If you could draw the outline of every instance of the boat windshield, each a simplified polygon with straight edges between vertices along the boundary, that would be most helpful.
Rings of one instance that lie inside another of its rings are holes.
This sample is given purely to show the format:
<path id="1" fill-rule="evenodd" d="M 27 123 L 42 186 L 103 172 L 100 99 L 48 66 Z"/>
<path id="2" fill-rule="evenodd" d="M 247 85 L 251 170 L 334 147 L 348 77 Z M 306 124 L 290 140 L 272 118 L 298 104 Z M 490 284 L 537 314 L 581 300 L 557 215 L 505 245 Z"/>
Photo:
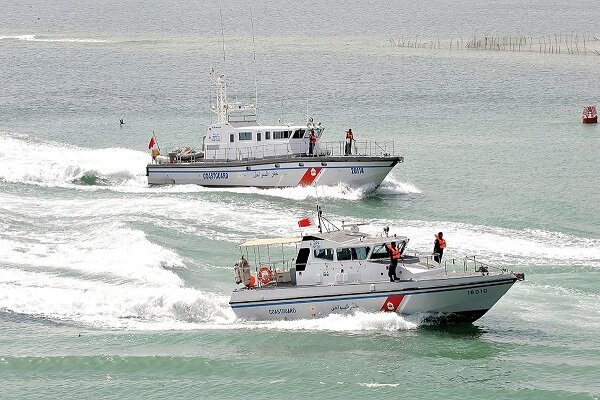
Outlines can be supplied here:
<path id="1" fill-rule="evenodd" d="M 311 130 L 314 131 L 316 137 L 319 138 L 320 138 L 323 132 L 323 128 L 311 128 L 305 130 L 304 133 L 303 137 L 305 138 L 309 138 L 310 132 Z"/>
<path id="2" fill-rule="evenodd" d="M 382 259 L 387 258 L 390 256 L 385 244 L 380 244 L 382 245 L 375 245 L 371 254 L 370 259 Z M 402 240 L 404 241 L 398 241 L 397 244 L 398 249 L 402 255 L 407 245 L 407 240 Z"/>
<path id="3" fill-rule="evenodd" d="M 375 245 L 371 254 L 370 259 L 382 259 L 390 257 L 386 248 L 385 245 L 381 244 L 383 245 Z"/>

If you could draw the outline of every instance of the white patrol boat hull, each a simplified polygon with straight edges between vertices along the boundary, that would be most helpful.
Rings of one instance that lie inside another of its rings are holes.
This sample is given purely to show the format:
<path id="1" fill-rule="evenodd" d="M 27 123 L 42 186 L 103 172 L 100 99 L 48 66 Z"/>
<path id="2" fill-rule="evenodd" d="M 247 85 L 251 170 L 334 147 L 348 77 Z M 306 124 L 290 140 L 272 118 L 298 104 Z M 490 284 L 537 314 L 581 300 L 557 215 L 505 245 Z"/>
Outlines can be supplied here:
<path id="1" fill-rule="evenodd" d="M 347 284 L 320 286 L 287 286 L 256 289 L 240 289 L 233 292 L 230 304 L 237 317 L 246 320 L 274 320 L 318 318 L 331 314 L 350 314 L 357 311 L 372 312 L 395 312 L 402 315 L 423 314 L 426 319 L 438 321 L 473 322 L 485 314 L 511 287 L 518 278 L 512 273 L 507 272 L 493 275 L 478 275 L 409 281 Z"/>
<path id="2" fill-rule="evenodd" d="M 391 156 L 345 156 L 343 157 L 311 157 L 275 158 L 246 161 L 149 164 L 147 168 L 148 183 L 152 185 L 173 184 L 195 184 L 212 187 L 248 187 L 275 188 L 319 185 L 334 186 L 340 184 L 345 184 L 354 187 L 369 187 L 372 191 L 377 188 L 396 164 L 403 161 L 403 157 Z"/>

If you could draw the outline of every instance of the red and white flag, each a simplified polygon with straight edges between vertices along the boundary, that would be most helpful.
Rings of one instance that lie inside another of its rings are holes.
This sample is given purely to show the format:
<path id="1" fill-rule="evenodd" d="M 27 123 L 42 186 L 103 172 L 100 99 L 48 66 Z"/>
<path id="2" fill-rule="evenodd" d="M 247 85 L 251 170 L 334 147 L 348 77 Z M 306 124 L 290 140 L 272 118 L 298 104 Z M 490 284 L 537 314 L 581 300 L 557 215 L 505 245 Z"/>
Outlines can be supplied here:
<path id="1" fill-rule="evenodd" d="M 313 219 L 310 217 L 306 217 L 301 219 L 298 221 L 298 226 L 301 227 L 307 227 L 313 225 Z"/>
<path id="2" fill-rule="evenodd" d="M 152 137 L 151 137 L 148 147 L 149 149 L 153 148 L 156 143 L 154 136 Z"/>

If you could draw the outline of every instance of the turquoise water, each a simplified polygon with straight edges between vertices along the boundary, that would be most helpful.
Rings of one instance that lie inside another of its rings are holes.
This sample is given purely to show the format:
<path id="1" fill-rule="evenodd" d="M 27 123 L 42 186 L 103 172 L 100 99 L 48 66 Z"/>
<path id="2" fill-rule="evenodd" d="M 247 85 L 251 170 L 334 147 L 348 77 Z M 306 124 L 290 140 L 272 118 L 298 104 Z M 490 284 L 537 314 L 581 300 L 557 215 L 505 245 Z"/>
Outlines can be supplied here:
<path id="1" fill-rule="evenodd" d="M 229 76 L 231 98 L 254 100 L 254 67 L 249 5 L 241 2 L 222 5 L 226 52 L 223 64 L 218 3 L 121 2 L 117 5 L 77 2 L 0 4 L 5 16 L 0 32 L 0 310 L 0 398 L 305 398 L 434 398 L 594 399 L 600 397 L 600 288 L 600 190 L 599 169 L 600 127 L 579 122 L 583 105 L 600 103 L 598 55 L 450 50 L 448 44 L 460 36 L 577 34 L 591 48 L 599 49 L 597 26 L 600 13 L 593 2 L 483 2 L 474 0 L 458 4 L 366 3 L 253 3 L 260 121 L 305 122 L 307 113 L 325 125 L 327 140 L 340 140 L 350 126 L 358 139 L 394 140 L 406 159 L 374 194 L 364 194 L 359 188 L 235 189 L 216 190 L 192 186 L 149 188 L 144 182 L 148 140 L 154 130 L 162 149 L 199 144 L 208 122 L 208 70 L 213 66 Z M 319 202 L 331 220 L 371 221 L 368 231 L 376 234 L 384 226 L 411 238 L 410 248 L 429 253 L 435 231 L 444 230 L 450 258 L 475 254 L 493 264 L 525 272 L 526 280 L 515 285 L 491 311 L 473 325 L 441 327 L 423 325 L 419 320 L 379 313 L 271 323 L 237 322 L 227 303 L 234 284 L 232 266 L 238 257 L 237 243 L 249 238 L 298 233 L 296 221 L 314 210 Z M 389 37 L 439 38 L 441 49 L 391 47 Z"/>

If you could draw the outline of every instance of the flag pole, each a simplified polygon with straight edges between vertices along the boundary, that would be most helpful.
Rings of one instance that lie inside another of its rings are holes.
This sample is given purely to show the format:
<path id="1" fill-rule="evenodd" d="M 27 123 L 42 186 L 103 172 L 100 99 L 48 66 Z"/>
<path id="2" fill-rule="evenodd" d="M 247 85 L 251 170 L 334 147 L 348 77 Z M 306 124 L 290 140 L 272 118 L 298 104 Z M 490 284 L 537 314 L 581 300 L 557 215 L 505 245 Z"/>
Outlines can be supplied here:
<path id="1" fill-rule="evenodd" d="M 317 208 L 318 224 L 318 229 L 321 234 L 322 232 L 321 215 L 322 214 L 321 210 L 320 205 L 317 204 Z"/>
<path id="2" fill-rule="evenodd" d="M 153 136 L 155 140 L 156 145 L 160 153 L 160 147 L 159 145 L 154 131 L 151 132 L 153 132 Z"/>

